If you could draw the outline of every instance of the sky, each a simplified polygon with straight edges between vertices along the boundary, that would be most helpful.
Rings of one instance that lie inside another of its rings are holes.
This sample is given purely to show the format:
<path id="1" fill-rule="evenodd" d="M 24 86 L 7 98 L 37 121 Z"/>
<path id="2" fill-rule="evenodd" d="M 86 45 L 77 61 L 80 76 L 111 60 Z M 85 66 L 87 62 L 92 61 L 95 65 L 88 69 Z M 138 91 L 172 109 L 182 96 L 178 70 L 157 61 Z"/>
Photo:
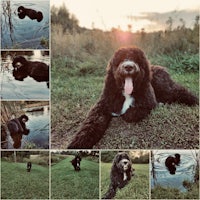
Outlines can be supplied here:
<path id="1" fill-rule="evenodd" d="M 200 0 L 51 0 L 51 5 L 55 5 L 56 7 L 60 7 L 64 3 L 66 7 L 70 13 L 75 15 L 78 20 L 81 27 L 92 28 L 99 28 L 105 30 L 110 30 L 114 27 L 117 28 L 119 27 L 123 30 L 127 30 L 128 24 L 132 25 L 132 31 L 137 31 L 143 28 L 147 31 L 154 31 L 166 28 L 166 22 L 171 15 L 175 26 L 181 25 L 180 19 L 182 18 L 185 22 L 187 27 L 191 27 L 194 23 L 195 16 L 199 15 L 200 4 Z"/>

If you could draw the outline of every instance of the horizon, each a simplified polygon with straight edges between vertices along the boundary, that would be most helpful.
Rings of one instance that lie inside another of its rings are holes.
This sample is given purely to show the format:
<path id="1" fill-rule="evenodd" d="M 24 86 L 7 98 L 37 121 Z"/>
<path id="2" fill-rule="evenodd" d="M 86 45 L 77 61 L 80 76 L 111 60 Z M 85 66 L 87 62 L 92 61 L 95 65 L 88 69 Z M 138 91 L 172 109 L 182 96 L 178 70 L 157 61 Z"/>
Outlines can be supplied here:
<path id="1" fill-rule="evenodd" d="M 129 31 L 131 26 L 131 32 L 135 32 L 139 31 L 143 29 L 147 32 L 151 32 L 163 30 L 166 30 L 167 26 L 167 20 L 171 17 L 173 21 L 173 28 L 184 25 L 188 28 L 192 28 L 194 25 L 196 16 L 199 16 L 199 12 L 200 4 L 197 0 L 181 0 L 163 0 L 162 4 L 156 0 L 151 0 L 147 2 L 149 3 L 139 0 L 121 0 L 117 1 L 111 0 L 83 0 L 51 0 L 51 8 L 53 5 L 58 8 L 64 5 L 71 15 L 74 15 L 79 22 L 79 26 L 89 29 L 100 29 L 104 31 L 109 31 L 113 28 L 120 29 L 123 31 Z M 115 8 L 111 10 L 112 6 Z"/>

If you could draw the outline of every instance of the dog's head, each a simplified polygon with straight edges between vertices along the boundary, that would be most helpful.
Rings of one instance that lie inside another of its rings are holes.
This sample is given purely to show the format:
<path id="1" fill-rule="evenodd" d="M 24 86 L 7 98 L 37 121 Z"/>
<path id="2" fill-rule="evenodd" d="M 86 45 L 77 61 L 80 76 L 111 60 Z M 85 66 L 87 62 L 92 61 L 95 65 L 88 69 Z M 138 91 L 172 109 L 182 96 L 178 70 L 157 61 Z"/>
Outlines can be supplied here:
<path id="1" fill-rule="evenodd" d="M 121 172 L 125 172 L 131 170 L 132 163 L 131 162 L 130 158 L 127 153 L 123 152 L 118 153 L 116 156 L 115 156 L 113 165 L 118 168 Z"/>
<path id="2" fill-rule="evenodd" d="M 19 69 L 23 67 L 23 66 L 27 64 L 27 60 L 22 56 L 17 56 L 13 59 L 13 63 L 12 64 L 14 69 Z"/>
<path id="3" fill-rule="evenodd" d="M 18 118 L 24 123 L 25 123 L 29 120 L 28 116 L 24 114 L 25 115 L 22 115 Z"/>
<path id="4" fill-rule="evenodd" d="M 17 10 L 18 11 L 18 15 L 20 19 L 24 19 L 26 15 L 25 8 L 23 6 L 19 6 Z"/>
<path id="5" fill-rule="evenodd" d="M 117 87 L 123 90 L 124 90 L 125 94 L 130 94 L 139 90 L 140 90 L 141 86 L 150 82 L 150 70 L 148 61 L 143 51 L 140 49 L 136 47 L 127 47 L 125 48 L 121 48 L 115 52 L 114 56 L 113 56 L 108 67 L 108 71 L 112 73 L 114 77 Z"/>
<path id="6" fill-rule="evenodd" d="M 13 63 L 12 64 L 14 69 L 13 70 L 13 75 L 16 80 L 23 81 L 23 79 L 27 77 L 28 75 L 27 68 L 28 68 L 27 64 L 27 60 L 22 56 L 18 56 L 13 59 Z"/>

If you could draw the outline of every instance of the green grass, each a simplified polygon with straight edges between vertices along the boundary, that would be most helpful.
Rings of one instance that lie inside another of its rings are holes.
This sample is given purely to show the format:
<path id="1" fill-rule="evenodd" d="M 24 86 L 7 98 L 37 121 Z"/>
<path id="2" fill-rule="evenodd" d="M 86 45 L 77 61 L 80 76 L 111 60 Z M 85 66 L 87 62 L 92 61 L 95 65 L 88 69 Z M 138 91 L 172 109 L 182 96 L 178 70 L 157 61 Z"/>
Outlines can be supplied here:
<path id="1" fill-rule="evenodd" d="M 165 188 L 158 186 L 153 189 L 152 188 L 151 197 L 153 199 L 199 199 L 199 184 L 194 184 L 191 189 L 187 192 L 181 192 L 177 189 L 169 188 Z"/>
<path id="2" fill-rule="evenodd" d="M 26 163 L 17 163 L 1 161 L 1 199 L 48 199 L 49 197 L 49 168 L 34 164 L 32 165 L 32 169 L 30 173 L 29 174 L 26 170 Z"/>
<path id="3" fill-rule="evenodd" d="M 98 163 L 91 161 L 88 160 L 83 158 L 81 162 L 81 169 L 79 172 L 75 171 L 73 167 L 70 162 L 72 158 L 74 157 L 70 156 L 68 157 L 57 164 L 53 165 L 51 171 L 52 178 L 51 179 L 51 184 L 52 182 L 51 189 L 52 193 L 51 198 L 54 199 L 98 199 L 99 197 L 99 167 Z"/>
<path id="4" fill-rule="evenodd" d="M 134 164 L 133 167 L 135 169 L 134 174 L 135 174 L 130 181 L 124 188 L 120 189 L 118 189 L 116 194 L 115 199 L 149 199 L 149 165 L 147 164 Z M 103 198 L 104 194 L 107 192 L 110 182 L 110 177 L 111 163 L 103 163 L 102 161 L 101 166 L 101 195 Z"/>

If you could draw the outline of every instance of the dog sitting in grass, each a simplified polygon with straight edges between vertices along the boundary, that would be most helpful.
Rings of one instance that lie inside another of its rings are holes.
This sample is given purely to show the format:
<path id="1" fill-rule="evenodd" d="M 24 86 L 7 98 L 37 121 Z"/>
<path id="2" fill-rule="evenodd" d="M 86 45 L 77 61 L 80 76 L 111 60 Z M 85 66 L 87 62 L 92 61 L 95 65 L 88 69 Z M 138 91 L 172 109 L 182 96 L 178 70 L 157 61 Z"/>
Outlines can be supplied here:
<path id="1" fill-rule="evenodd" d="M 80 171 L 80 167 L 81 157 L 78 155 L 75 156 L 75 157 L 71 162 L 73 166 L 75 171 Z"/>
<path id="2" fill-rule="evenodd" d="M 27 172 L 30 172 L 32 167 L 32 163 L 31 162 L 27 162 Z"/>

